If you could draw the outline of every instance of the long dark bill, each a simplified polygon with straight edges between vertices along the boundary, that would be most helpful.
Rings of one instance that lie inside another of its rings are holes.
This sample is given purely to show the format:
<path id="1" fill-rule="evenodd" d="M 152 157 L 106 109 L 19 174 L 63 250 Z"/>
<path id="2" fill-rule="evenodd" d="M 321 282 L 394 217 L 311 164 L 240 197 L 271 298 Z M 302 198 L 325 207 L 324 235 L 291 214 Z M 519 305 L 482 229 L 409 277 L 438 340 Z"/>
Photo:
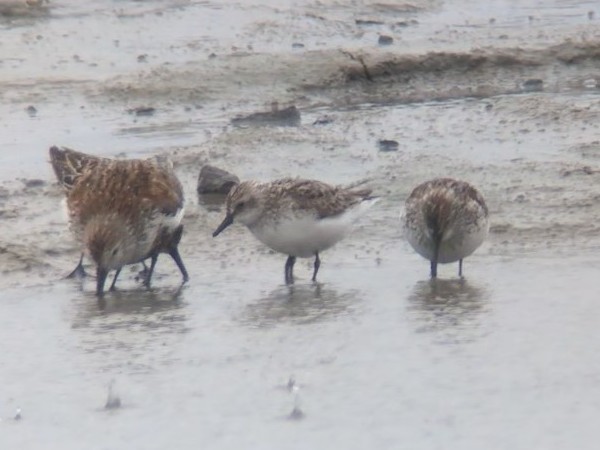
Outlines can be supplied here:
<path id="1" fill-rule="evenodd" d="M 225 229 L 232 224 L 234 220 L 233 215 L 234 214 L 227 214 L 224 220 L 223 221 L 217 228 L 213 233 L 212 236 L 215 237 L 219 234 Z"/>
<path id="2" fill-rule="evenodd" d="M 99 266 L 97 269 L 97 281 L 96 294 L 98 297 L 102 297 L 104 288 L 105 281 L 107 277 L 108 271 L 100 268 Z"/>

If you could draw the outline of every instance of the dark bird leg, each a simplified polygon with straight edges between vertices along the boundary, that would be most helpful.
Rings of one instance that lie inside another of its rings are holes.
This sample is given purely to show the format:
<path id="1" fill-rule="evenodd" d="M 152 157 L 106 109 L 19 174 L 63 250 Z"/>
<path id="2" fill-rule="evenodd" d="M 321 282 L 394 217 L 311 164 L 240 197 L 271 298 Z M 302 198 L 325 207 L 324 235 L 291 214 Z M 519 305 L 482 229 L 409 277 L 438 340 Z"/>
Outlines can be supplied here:
<path id="1" fill-rule="evenodd" d="M 316 252 L 315 255 L 314 266 L 314 270 L 312 280 L 314 282 L 316 282 L 316 278 L 318 271 L 320 267 L 320 260 L 318 252 Z"/>
<path id="2" fill-rule="evenodd" d="M 103 293 L 105 281 L 107 277 L 108 271 L 99 267 L 97 269 L 97 282 L 96 293 L 99 297 L 103 296 Z"/>
<path id="3" fill-rule="evenodd" d="M 147 287 L 150 287 L 151 278 L 158 258 L 158 253 L 154 253 L 156 254 L 151 255 L 151 262 L 150 266 L 143 284 Z"/>
<path id="4" fill-rule="evenodd" d="M 178 251 L 178 248 L 175 246 L 170 249 L 169 254 L 175 262 L 177 265 L 183 277 L 183 283 L 186 283 L 189 279 L 188 273 L 186 269 Z"/>
<path id="5" fill-rule="evenodd" d="M 120 268 L 118 269 L 117 269 L 113 278 L 111 285 L 109 289 L 111 291 L 113 291 L 117 288 L 115 287 L 117 279 L 121 271 L 121 268 Z"/>
<path id="6" fill-rule="evenodd" d="M 179 245 L 179 241 L 181 241 L 181 237 L 183 234 L 183 225 L 179 225 L 179 226 L 171 238 L 171 244 L 169 247 L 169 254 L 175 263 L 179 269 L 183 278 L 183 282 L 186 283 L 190 279 L 184 265 L 178 250 L 177 247 Z"/>
<path id="7" fill-rule="evenodd" d="M 430 268 L 431 266 L 431 274 L 430 272 L 431 278 L 437 278 L 437 260 L 432 260 L 431 263 Z"/>
<path id="8" fill-rule="evenodd" d="M 460 259 L 459 262 L 459 270 L 458 274 L 461 279 L 463 276 L 462 272 L 464 271 L 462 270 L 463 264 L 463 259 Z"/>
<path id="9" fill-rule="evenodd" d="M 67 279 L 76 278 L 83 278 L 87 276 L 87 273 L 86 273 L 82 263 L 83 261 L 84 254 L 82 253 L 78 264 L 74 270 L 68 275 L 66 277 Z"/>
<path id="10" fill-rule="evenodd" d="M 297 257 L 289 255 L 285 265 L 285 283 L 289 285 L 294 283 L 293 271 L 293 267 L 295 263 Z"/>

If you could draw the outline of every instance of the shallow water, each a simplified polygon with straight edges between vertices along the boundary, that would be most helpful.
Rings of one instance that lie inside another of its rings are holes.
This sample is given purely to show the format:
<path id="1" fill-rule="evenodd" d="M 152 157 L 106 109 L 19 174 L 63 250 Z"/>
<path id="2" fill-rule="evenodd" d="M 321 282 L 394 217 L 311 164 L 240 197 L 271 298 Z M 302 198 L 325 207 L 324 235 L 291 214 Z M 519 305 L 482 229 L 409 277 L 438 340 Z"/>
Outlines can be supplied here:
<path id="1" fill-rule="evenodd" d="M 7 16 L 0 7 L 0 78 L 3 82 L 0 166 L 0 335 L 4 350 L 0 362 L 0 448 L 123 448 L 391 448 L 594 449 L 600 382 L 595 320 L 597 256 L 600 245 L 597 53 L 599 34 L 594 2 L 511 2 L 437 1 L 388 5 L 378 2 L 237 2 L 120 1 L 83 3 L 54 0 L 42 11 Z M 154 288 L 145 291 L 134 280 L 139 267 L 123 270 L 118 291 L 97 302 L 93 279 L 82 283 L 63 279 L 79 256 L 59 206 L 62 198 L 47 162 L 47 148 L 54 144 L 109 156 L 142 157 L 160 152 L 171 154 L 187 194 L 186 231 L 180 249 L 192 280 L 180 288 L 178 271 L 168 256 L 159 258 Z M 207 162 L 231 170 L 244 179 L 299 175 L 342 184 L 366 180 L 382 198 L 347 239 L 323 254 L 318 284 L 309 283 L 312 260 L 298 260 L 294 287 L 282 285 L 285 256 L 269 252 L 239 225 L 212 239 L 210 234 L 222 219 L 221 205 L 197 199 L 194 188 L 200 167 Z M 464 263 L 465 280 L 457 279 L 457 264 L 440 266 L 440 280 L 428 280 L 429 263 L 415 254 L 402 237 L 399 219 L 404 199 L 416 184 L 437 175 L 467 179 L 481 188 L 491 210 L 490 239 Z M 303 116 L 299 127 L 234 127 L 231 118 L 271 108 L 272 102 L 297 106 Z M 379 139 L 397 140 L 398 151 L 379 152 Z M 106 410 L 110 383 L 122 406 Z M 132 109 L 154 106 L 155 114 L 140 118 Z M 393 35 L 392 46 L 377 46 L 379 34 Z"/>

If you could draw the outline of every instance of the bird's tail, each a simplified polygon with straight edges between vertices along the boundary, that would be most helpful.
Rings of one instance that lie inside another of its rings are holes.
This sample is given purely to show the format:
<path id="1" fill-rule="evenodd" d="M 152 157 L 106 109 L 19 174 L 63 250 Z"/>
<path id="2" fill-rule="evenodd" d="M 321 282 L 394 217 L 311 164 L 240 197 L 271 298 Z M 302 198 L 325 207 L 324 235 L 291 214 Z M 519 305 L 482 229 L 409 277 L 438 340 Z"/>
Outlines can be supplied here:
<path id="1" fill-rule="evenodd" d="M 72 150 L 65 147 L 52 146 L 49 150 L 51 164 L 58 180 L 61 185 L 68 190 L 73 187 L 78 177 L 82 174 L 85 169 L 99 164 L 103 159 Z"/>

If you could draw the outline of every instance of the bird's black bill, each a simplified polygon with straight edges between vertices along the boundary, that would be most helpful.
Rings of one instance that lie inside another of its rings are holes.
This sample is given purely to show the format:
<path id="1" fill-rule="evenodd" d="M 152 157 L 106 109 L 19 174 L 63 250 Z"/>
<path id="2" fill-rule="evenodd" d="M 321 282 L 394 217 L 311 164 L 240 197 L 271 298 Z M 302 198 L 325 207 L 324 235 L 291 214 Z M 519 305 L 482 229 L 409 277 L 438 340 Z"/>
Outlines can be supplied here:
<path id="1" fill-rule="evenodd" d="M 213 233 L 212 236 L 215 237 L 219 234 L 226 228 L 232 224 L 234 219 L 232 214 L 227 214 L 224 220 L 223 221 Z"/>
<path id="2" fill-rule="evenodd" d="M 99 297 L 103 296 L 104 286 L 108 273 L 108 271 L 100 268 L 99 266 L 97 269 L 97 280 L 96 295 Z"/>

